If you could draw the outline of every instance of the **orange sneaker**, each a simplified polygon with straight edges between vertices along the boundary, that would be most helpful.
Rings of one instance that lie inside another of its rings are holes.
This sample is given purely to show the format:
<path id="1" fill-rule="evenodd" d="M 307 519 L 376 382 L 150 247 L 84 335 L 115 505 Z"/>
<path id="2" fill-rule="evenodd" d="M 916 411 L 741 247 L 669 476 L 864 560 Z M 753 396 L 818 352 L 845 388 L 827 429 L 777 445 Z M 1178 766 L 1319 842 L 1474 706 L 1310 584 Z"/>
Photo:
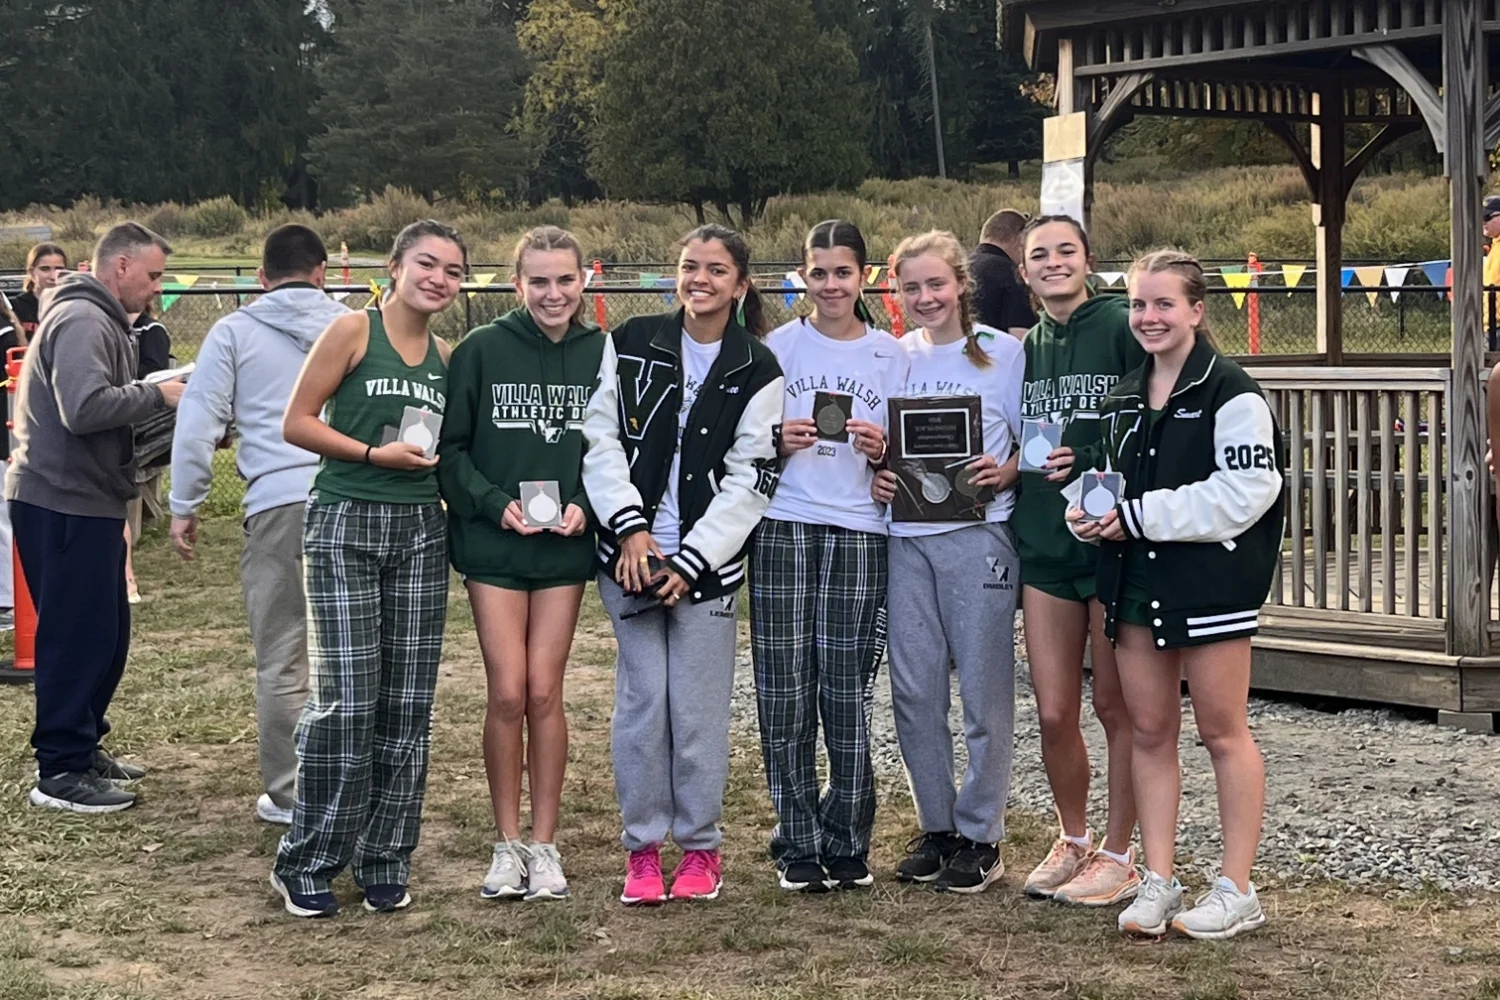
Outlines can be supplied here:
<path id="1" fill-rule="evenodd" d="M 1046 857 L 1030 874 L 1025 882 L 1023 890 L 1027 895 L 1037 898 L 1051 898 L 1057 890 L 1073 878 L 1085 860 L 1088 850 L 1074 843 L 1063 836 L 1059 836 Z"/>
<path id="2" fill-rule="evenodd" d="M 1107 906 L 1135 897 L 1140 885 L 1140 878 L 1133 865 L 1135 855 L 1132 848 L 1126 863 L 1121 863 L 1098 850 L 1090 852 L 1069 881 L 1054 891 L 1052 898 L 1059 903 L 1093 907 Z"/>

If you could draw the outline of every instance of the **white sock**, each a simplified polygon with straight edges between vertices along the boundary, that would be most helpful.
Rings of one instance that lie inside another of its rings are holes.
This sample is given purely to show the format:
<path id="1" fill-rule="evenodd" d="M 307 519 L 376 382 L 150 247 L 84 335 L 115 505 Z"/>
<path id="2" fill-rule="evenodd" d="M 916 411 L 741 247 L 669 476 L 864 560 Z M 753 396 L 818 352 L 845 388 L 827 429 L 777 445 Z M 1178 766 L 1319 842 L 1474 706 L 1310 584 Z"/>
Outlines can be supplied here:
<path id="1" fill-rule="evenodd" d="M 1082 837 L 1074 837 L 1063 833 L 1063 839 L 1086 851 L 1092 850 L 1092 838 L 1091 833 L 1087 833 Z"/>
<path id="2" fill-rule="evenodd" d="M 1122 866 L 1129 867 L 1131 863 L 1131 857 L 1129 853 L 1120 854 L 1110 851 L 1106 847 L 1101 847 L 1098 852 Z"/>

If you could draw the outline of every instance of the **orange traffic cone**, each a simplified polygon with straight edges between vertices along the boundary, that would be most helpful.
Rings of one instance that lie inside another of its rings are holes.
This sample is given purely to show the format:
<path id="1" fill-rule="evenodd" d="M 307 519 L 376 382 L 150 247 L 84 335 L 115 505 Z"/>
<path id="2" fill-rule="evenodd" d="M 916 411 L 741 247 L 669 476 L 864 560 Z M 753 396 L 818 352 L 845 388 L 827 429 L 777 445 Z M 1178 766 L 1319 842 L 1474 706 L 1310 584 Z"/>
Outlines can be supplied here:
<path id="1" fill-rule="evenodd" d="M 32 682 L 34 678 L 35 658 L 36 614 L 23 570 L 18 548 L 12 536 L 14 649 L 13 660 L 0 662 L 0 683 L 19 684 Z M 10 446 L 15 447 L 13 428 L 14 401 L 25 348 L 17 347 L 7 351 L 5 370 L 7 377 L 7 432 L 11 435 Z"/>

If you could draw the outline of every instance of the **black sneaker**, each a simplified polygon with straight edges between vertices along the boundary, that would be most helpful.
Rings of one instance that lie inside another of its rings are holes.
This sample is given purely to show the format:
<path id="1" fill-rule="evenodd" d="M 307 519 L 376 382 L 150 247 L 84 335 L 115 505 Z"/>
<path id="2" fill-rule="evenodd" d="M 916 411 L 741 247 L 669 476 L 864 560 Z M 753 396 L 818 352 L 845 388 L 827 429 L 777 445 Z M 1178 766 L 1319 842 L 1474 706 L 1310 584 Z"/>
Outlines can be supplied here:
<path id="1" fill-rule="evenodd" d="M 99 776 L 107 780 L 119 783 L 126 783 L 141 780 L 147 773 L 143 768 L 117 760 L 102 747 L 96 747 L 95 755 L 94 770 Z"/>
<path id="2" fill-rule="evenodd" d="M 62 774 L 39 778 L 29 797 L 33 805 L 91 814 L 117 812 L 131 807 L 136 802 L 136 794 L 122 789 L 94 772 L 68 772 Z"/>
<path id="3" fill-rule="evenodd" d="M 394 884 L 376 884 L 364 888 L 364 908 L 371 913 L 387 913 L 407 908 L 412 900 L 404 885 Z"/>
<path id="4" fill-rule="evenodd" d="M 874 878 L 863 859 L 850 857 L 832 859 L 827 867 L 828 878 L 827 883 L 830 887 L 846 890 L 874 885 Z"/>
<path id="5" fill-rule="evenodd" d="M 906 882 L 929 882 L 936 878 L 963 843 L 963 839 L 948 831 L 924 833 L 907 844 L 908 856 L 897 866 L 897 879 Z"/>
<path id="6" fill-rule="evenodd" d="M 934 890 L 973 894 L 982 892 L 1004 872 L 997 845 L 980 843 L 962 838 L 960 847 L 934 882 Z"/>
<path id="7" fill-rule="evenodd" d="M 329 918 L 337 914 L 339 907 L 336 897 L 329 891 L 309 894 L 295 893 L 273 872 L 270 877 L 271 884 L 283 899 L 285 911 L 294 916 L 304 918 Z"/>
<path id="8" fill-rule="evenodd" d="M 793 862 L 779 870 L 779 885 L 783 890 L 813 893 L 827 892 L 826 874 L 822 866 L 815 862 Z"/>

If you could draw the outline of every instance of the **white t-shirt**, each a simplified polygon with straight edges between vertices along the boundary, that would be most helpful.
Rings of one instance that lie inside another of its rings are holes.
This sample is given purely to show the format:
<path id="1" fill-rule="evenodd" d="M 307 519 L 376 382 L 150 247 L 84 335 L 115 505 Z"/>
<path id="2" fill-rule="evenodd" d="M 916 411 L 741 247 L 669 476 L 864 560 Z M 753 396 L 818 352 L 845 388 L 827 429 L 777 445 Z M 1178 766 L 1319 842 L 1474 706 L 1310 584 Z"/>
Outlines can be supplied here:
<path id="1" fill-rule="evenodd" d="M 901 397 L 968 395 L 981 397 L 985 452 L 1003 466 L 1018 443 L 1021 422 L 1020 407 L 1024 381 L 1025 361 L 1022 341 L 1008 334 L 977 323 L 975 328 L 981 335 L 977 341 L 994 362 L 988 368 L 979 368 L 963 354 L 965 340 L 939 346 L 931 344 L 924 329 L 916 329 L 901 339 L 911 364 Z M 947 522 L 890 522 L 889 535 L 900 537 L 926 536 L 956 530 L 976 523 L 971 521 Z M 998 494 L 987 509 L 986 522 L 1006 522 L 1015 504 L 1015 487 Z"/>
<path id="2" fill-rule="evenodd" d="M 720 352 L 722 341 L 702 345 L 683 330 L 681 337 L 681 356 L 683 379 L 678 422 L 677 442 L 666 488 L 655 515 L 651 533 L 665 557 L 676 553 L 681 543 L 677 493 L 680 470 L 682 441 L 691 408 L 695 402 L 713 364 Z"/>
<path id="3" fill-rule="evenodd" d="M 856 341 L 837 341 L 822 334 L 806 319 L 796 319 L 769 333 L 765 342 L 779 360 L 786 380 L 783 419 L 812 418 L 818 391 L 852 396 L 852 417 L 884 427 L 887 421 L 886 398 L 900 392 L 909 363 L 899 341 L 887 332 L 871 327 Z M 849 442 L 818 440 L 808 448 L 793 453 L 787 460 L 766 518 L 830 526 L 881 534 L 886 534 L 885 512 L 869 493 L 874 473 L 866 457 Z"/>

